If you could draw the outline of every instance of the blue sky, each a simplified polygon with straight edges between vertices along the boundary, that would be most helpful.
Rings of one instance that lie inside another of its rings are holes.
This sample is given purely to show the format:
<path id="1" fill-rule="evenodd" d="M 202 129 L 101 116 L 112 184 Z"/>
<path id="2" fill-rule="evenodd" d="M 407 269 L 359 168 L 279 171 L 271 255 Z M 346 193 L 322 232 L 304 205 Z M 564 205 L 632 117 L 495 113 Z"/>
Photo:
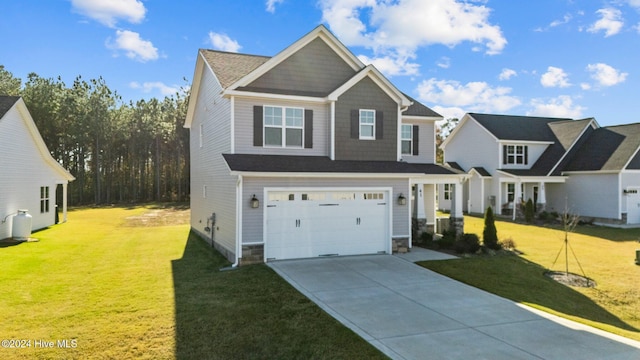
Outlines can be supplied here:
<path id="1" fill-rule="evenodd" d="M 78 74 L 87 79 L 103 76 L 111 90 L 116 90 L 125 101 L 164 96 L 191 82 L 198 48 L 205 48 L 273 56 L 322 22 L 365 63 L 373 63 L 400 89 L 447 117 L 459 117 L 466 112 L 476 112 L 580 118 L 593 117 L 602 125 L 639 122 L 640 65 L 640 0 L 548 0 L 526 1 L 502 0 L 263 0 L 241 1 L 99 0 L 22 0 L 4 2 L 2 8 L 0 64 L 24 81 L 30 71 L 44 77 L 61 77 L 69 86 Z"/>

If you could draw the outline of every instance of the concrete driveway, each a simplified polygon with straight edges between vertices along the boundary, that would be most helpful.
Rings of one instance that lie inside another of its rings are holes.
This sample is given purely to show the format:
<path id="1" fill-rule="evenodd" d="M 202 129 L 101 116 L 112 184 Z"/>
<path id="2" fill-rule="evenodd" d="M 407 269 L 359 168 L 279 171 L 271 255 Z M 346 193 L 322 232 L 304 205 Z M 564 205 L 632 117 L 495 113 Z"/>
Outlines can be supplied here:
<path id="1" fill-rule="evenodd" d="M 393 359 L 632 359 L 640 359 L 640 343 L 550 315 L 524 306 L 453 280 L 413 264 L 416 260 L 448 257 L 427 250 L 415 249 L 411 253 L 404 255 L 381 255 L 323 258 L 272 262 L 268 264 L 281 276 L 335 318 Z"/>

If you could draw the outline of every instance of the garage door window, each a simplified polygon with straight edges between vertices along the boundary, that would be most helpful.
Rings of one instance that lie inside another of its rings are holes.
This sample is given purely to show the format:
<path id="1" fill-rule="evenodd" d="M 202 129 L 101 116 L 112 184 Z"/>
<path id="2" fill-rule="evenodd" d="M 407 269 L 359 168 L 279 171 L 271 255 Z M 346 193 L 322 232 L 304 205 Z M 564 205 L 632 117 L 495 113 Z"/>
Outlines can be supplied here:
<path id="1" fill-rule="evenodd" d="M 305 201 L 322 201 L 326 199 L 325 193 L 303 193 L 301 197 L 302 200 Z"/>
<path id="2" fill-rule="evenodd" d="M 336 192 L 334 193 L 333 194 L 333 199 L 336 200 L 355 200 L 355 193 L 349 192 L 350 193 L 344 192 Z"/>
<path id="3" fill-rule="evenodd" d="M 269 193 L 268 198 L 269 201 L 291 201 L 295 200 L 295 195 L 292 193 Z"/>
<path id="4" fill-rule="evenodd" d="M 364 195 L 364 199 L 367 200 L 383 200 L 384 198 L 384 194 L 382 193 L 365 193 Z"/>

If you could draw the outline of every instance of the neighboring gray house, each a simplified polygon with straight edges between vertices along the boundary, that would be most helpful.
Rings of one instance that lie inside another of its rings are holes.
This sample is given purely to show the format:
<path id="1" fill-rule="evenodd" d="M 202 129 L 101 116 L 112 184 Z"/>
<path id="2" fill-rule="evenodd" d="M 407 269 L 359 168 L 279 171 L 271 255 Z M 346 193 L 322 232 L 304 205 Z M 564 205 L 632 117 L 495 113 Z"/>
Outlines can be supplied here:
<path id="1" fill-rule="evenodd" d="M 463 207 L 466 212 L 480 214 L 490 205 L 497 214 L 515 216 L 522 202 L 532 199 L 539 210 L 562 212 L 566 210 L 601 223 L 640 224 L 640 195 L 636 195 L 640 185 L 640 159 L 637 153 L 640 146 L 640 124 L 605 127 L 600 127 L 594 118 L 576 120 L 561 118 L 498 115 L 469 113 L 464 116 L 451 134 L 442 144 L 445 162 L 469 174 L 469 178 L 463 193 Z M 439 190 L 439 197 L 444 200 L 446 188 L 442 186 Z M 441 208 L 447 209 L 447 202 L 441 202 Z"/>
<path id="2" fill-rule="evenodd" d="M 209 240 L 234 264 L 279 259 L 392 252 L 394 247 L 411 247 L 412 218 L 424 227 L 435 225 L 435 196 L 437 184 L 460 183 L 465 175 L 452 169 L 435 164 L 435 123 L 441 116 L 402 93 L 373 66 L 366 66 L 325 28 L 321 25 L 273 57 L 258 56 L 200 49 L 198 55 L 185 127 L 191 129 L 191 228 Z M 462 218 L 461 206 L 454 214 Z M 457 192 L 461 200 L 461 186 Z"/>
<path id="3" fill-rule="evenodd" d="M 32 229 L 39 229 L 55 224 L 56 190 L 58 185 L 62 186 L 62 197 L 59 201 L 62 205 L 62 220 L 66 222 L 67 210 L 67 184 L 75 178 L 65 170 L 50 154 L 22 98 L 14 96 L 0 96 L 0 239 L 11 238 L 12 230 L 12 221 L 11 215 L 22 209 L 27 210 L 32 217 Z"/>

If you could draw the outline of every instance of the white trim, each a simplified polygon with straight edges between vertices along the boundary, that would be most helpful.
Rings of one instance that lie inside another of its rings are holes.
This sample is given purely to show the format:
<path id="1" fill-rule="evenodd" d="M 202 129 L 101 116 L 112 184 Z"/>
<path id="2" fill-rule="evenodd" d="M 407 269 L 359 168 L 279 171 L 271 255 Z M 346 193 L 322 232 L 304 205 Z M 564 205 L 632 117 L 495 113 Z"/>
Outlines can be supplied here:
<path id="1" fill-rule="evenodd" d="M 230 153 L 233 154 L 235 153 L 235 97 L 231 96 L 233 97 L 230 97 L 230 138 L 231 136 L 230 143 Z"/>
<path id="2" fill-rule="evenodd" d="M 588 170 L 584 171 L 564 171 L 562 172 L 563 176 L 565 174 L 569 175 L 574 174 L 611 174 L 620 173 L 624 170 Z"/>
<path id="3" fill-rule="evenodd" d="M 318 103 L 326 104 L 331 101 L 326 98 L 319 97 L 305 96 L 296 95 L 278 94 L 271 93 L 253 92 L 246 91 L 232 90 L 227 89 L 227 90 L 222 91 L 222 97 L 229 97 L 234 96 L 242 98 L 254 98 L 275 100 L 296 101 L 300 101 Z"/>
<path id="4" fill-rule="evenodd" d="M 262 129 L 263 133 L 263 148 L 290 149 L 304 149 L 305 139 L 305 108 L 296 106 L 272 105 L 262 105 L 263 109 Z M 267 107 L 272 108 L 281 108 L 281 126 L 273 125 L 267 125 L 265 121 Z M 286 121 L 287 117 L 286 113 L 287 109 L 302 110 L 302 124 L 300 127 L 296 126 L 287 126 Z M 270 144 L 266 144 L 266 128 L 281 128 L 281 141 L 280 146 Z M 288 129 L 297 129 L 302 131 L 301 136 L 301 142 L 300 146 L 294 145 L 288 146 L 286 143 L 287 140 L 286 135 Z"/>
<path id="5" fill-rule="evenodd" d="M 618 172 L 618 189 L 617 193 L 620 194 L 617 196 L 618 208 L 618 219 L 622 219 L 622 199 L 624 195 L 623 196 L 622 190 L 623 192 L 622 185 L 622 174 Z M 627 223 L 629 222 L 628 215 L 627 217 Z M 626 198 L 624 202 L 628 202 Z M 627 216 L 628 214 L 628 207 L 627 210 Z"/>
<path id="6" fill-rule="evenodd" d="M 236 186 L 236 228 L 235 251 L 235 262 L 231 267 L 237 267 L 242 256 L 241 252 L 242 250 L 242 242 L 243 236 L 242 232 L 243 214 L 242 200 L 243 194 L 243 175 L 238 175 Z"/>
<path id="7" fill-rule="evenodd" d="M 440 121 L 444 119 L 443 117 L 426 116 L 412 115 L 404 115 L 404 114 L 401 116 L 403 121 L 406 120 L 410 121 L 429 122 Z"/>
<path id="8" fill-rule="evenodd" d="M 408 194 L 404 195 L 407 199 L 407 205 L 409 210 L 408 213 L 409 213 L 408 220 L 408 229 L 412 229 L 413 227 L 412 219 L 413 215 L 413 205 L 411 199 L 413 197 L 417 197 L 415 196 L 417 195 L 412 192 L 412 187 L 411 180 L 407 178 L 408 182 Z M 409 249 L 413 248 L 412 247 L 412 243 L 413 241 L 411 233 L 408 237 Z M 418 185 L 416 183 L 416 190 Z M 420 201 L 417 198 L 416 201 Z M 393 234 L 392 237 L 393 239 Z"/>
<path id="9" fill-rule="evenodd" d="M 260 242 L 252 242 L 242 243 L 242 245 L 263 245 L 264 243 L 264 241 Z"/>
<path id="10" fill-rule="evenodd" d="M 539 141 L 521 140 L 499 139 L 498 142 L 502 145 L 511 145 L 515 146 L 532 145 L 551 145 L 555 143 L 556 142 L 550 141 Z"/>
<path id="11" fill-rule="evenodd" d="M 400 124 L 399 133 L 399 143 L 400 155 L 401 157 L 410 156 L 414 156 L 413 153 L 413 148 L 414 144 L 413 135 L 414 137 L 413 128 L 414 124 L 402 123 Z M 410 141 L 411 146 L 410 147 L 410 152 L 407 154 L 402 153 L 402 142 L 404 141 Z M 410 131 L 410 139 L 407 139 L 409 140 L 403 138 L 402 127 L 405 126 L 409 126 L 411 130 Z"/>
<path id="12" fill-rule="evenodd" d="M 335 103 L 333 100 L 330 104 L 330 158 L 331 160 L 335 160 L 335 142 L 336 138 L 335 129 Z"/>
<path id="13" fill-rule="evenodd" d="M 358 126 L 359 141 L 360 140 L 376 140 L 376 127 L 377 117 L 376 119 L 377 114 L 376 110 L 372 109 L 359 109 Z M 363 112 L 372 113 L 373 113 L 373 124 L 365 123 L 364 126 L 371 126 L 372 128 L 372 135 L 370 136 L 364 136 L 362 133 L 362 125 L 363 127 L 362 118 Z"/>
<path id="14" fill-rule="evenodd" d="M 259 177 L 282 178 L 378 178 L 385 178 L 389 179 L 408 178 L 414 181 L 423 181 L 427 180 L 431 183 L 435 184 L 446 183 L 454 179 L 467 179 L 467 174 L 426 174 L 404 173 L 346 173 L 342 172 L 338 173 L 330 172 L 325 173 L 303 172 L 264 172 L 242 171 L 235 171 L 231 170 L 229 175 L 242 175 L 246 177 Z"/>
<path id="15" fill-rule="evenodd" d="M 388 95 L 394 99 L 400 106 L 405 107 L 411 106 L 412 102 L 405 96 L 391 83 L 372 65 L 367 65 L 365 68 L 357 73 L 350 79 L 327 96 L 327 99 L 331 101 L 337 101 L 340 96 L 362 80 L 365 76 L 370 78 Z"/>

